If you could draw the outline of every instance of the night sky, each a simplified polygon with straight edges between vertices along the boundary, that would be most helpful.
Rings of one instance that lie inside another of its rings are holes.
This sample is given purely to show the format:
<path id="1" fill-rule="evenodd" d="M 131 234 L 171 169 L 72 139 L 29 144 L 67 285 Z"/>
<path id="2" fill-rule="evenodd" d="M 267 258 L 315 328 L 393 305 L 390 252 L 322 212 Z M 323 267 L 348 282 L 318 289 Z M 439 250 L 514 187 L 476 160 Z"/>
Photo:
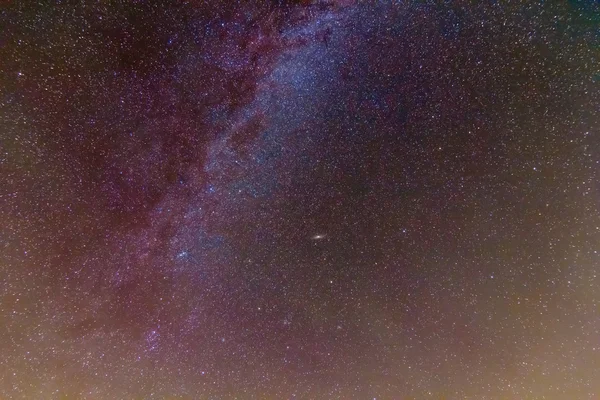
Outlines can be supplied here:
<path id="1" fill-rule="evenodd" d="M 443 2 L 367 1 L 98 1 L 4 1 L 0 7 L 0 399 L 153 399 L 576 400 L 600 399 L 600 6 L 596 1 L 449 1 Z"/>

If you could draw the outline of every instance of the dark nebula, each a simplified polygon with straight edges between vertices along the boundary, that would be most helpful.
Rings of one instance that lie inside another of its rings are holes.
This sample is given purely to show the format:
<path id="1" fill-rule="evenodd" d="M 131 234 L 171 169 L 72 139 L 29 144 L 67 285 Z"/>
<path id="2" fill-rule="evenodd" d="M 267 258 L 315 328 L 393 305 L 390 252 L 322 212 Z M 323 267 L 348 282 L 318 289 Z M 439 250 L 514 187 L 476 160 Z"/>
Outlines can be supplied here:
<path id="1" fill-rule="evenodd" d="M 299 1 L 5 1 L 0 7 L 0 399 L 422 399 L 575 400 L 600 399 L 600 7 L 596 1 L 528 2 Z"/>

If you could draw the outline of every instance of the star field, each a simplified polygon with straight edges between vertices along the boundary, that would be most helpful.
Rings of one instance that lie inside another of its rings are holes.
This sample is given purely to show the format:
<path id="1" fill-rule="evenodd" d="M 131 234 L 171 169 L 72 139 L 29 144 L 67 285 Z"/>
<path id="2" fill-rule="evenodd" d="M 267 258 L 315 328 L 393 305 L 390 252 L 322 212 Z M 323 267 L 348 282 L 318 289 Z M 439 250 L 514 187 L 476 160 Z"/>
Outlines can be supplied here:
<path id="1" fill-rule="evenodd" d="M 580 400 L 600 398 L 600 7 L 596 1 L 530 2 L 297 1 L 247 2 L 205 1 L 150 2 L 109 0 L 94 2 L 8 2 L 0 6 L 0 399 L 374 399 Z"/>

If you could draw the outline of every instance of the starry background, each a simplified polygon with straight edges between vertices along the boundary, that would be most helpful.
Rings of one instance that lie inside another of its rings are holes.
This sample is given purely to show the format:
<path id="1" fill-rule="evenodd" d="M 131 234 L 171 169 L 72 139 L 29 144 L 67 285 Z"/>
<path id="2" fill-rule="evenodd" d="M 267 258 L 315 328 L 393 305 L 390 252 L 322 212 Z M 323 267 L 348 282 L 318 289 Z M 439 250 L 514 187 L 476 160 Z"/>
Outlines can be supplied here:
<path id="1" fill-rule="evenodd" d="M 0 13 L 0 399 L 600 399 L 600 130 L 600 5 L 593 1 L 532 2 L 289 1 L 267 2 L 192 1 L 154 2 L 105 0 L 94 2 L 2 2 Z"/>

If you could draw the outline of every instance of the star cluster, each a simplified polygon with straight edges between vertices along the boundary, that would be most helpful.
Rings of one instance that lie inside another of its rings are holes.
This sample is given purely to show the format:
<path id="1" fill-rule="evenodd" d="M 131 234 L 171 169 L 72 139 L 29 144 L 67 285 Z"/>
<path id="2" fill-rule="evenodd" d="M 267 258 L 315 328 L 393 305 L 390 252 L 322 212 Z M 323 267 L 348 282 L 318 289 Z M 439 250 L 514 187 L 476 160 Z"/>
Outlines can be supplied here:
<path id="1" fill-rule="evenodd" d="M 90 2 L 8 2 L 0 7 L 0 296 L 0 398 L 15 399 L 597 399 L 600 393 L 600 20 L 597 2 L 509 2 L 198 1 L 154 2 L 116 1 Z"/>

